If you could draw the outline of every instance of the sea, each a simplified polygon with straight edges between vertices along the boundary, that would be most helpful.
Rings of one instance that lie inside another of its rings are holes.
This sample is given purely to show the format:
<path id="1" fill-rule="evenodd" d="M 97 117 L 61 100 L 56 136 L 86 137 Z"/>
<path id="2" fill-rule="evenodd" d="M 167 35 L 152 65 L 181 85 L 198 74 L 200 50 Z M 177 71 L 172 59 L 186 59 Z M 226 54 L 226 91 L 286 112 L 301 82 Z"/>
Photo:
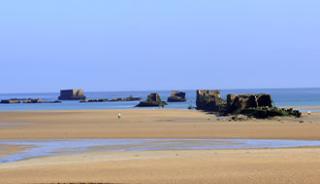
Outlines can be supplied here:
<path id="1" fill-rule="evenodd" d="M 226 98 L 227 94 L 236 94 L 259 93 L 267 93 L 272 95 L 274 105 L 282 107 L 301 106 L 320 106 L 320 88 L 296 88 L 294 89 L 229 89 L 221 90 L 222 97 Z M 91 103 L 81 103 L 78 101 L 64 101 L 61 103 L 57 103 L 21 104 L 0 104 L 0 111 L 27 111 L 50 110 L 84 110 L 107 109 L 134 109 L 139 102 L 138 101 L 126 102 L 113 102 Z M 115 98 L 122 98 L 130 96 L 145 98 L 152 92 L 156 92 L 160 94 L 162 100 L 166 100 L 170 95 L 171 91 L 159 91 L 156 90 L 152 91 L 140 91 L 96 92 L 86 92 L 85 94 L 88 99 L 106 98 L 110 99 Z M 57 100 L 59 93 L 24 93 L 0 94 L 0 99 L 23 98 L 39 98 L 51 101 Z M 170 103 L 164 108 L 173 109 L 187 109 L 191 106 L 195 107 L 196 101 L 196 90 L 181 90 L 186 92 L 187 101 L 180 103 Z M 320 111 L 312 108 L 311 111 Z"/>

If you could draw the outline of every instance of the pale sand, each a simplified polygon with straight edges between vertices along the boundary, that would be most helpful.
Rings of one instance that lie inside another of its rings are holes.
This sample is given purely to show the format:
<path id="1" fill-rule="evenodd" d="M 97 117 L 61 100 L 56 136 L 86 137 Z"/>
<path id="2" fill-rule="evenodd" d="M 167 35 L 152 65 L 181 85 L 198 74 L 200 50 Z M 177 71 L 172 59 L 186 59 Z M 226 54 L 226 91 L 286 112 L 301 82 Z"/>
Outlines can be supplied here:
<path id="1" fill-rule="evenodd" d="M 208 151 L 170 151 L 148 152 L 112 153 L 91 153 L 72 156 L 65 156 L 36 159 L 9 164 L 4 164 L 0 165 L 0 178 L 1 184 L 32 183 L 79 183 L 84 182 L 91 183 L 95 182 L 110 183 L 162 184 L 180 183 L 183 184 L 205 184 L 209 183 L 230 184 L 295 184 L 318 184 L 320 180 L 320 149 L 316 148 L 306 148 L 302 149 L 286 149 L 264 150 L 230 150 Z"/>
<path id="2" fill-rule="evenodd" d="M 320 180 L 320 148 L 301 148 L 297 149 L 277 149 L 243 150 L 191 151 L 159 151 L 114 153 L 92 152 L 78 155 L 41 158 L 12 163 L 0 164 L 0 184 L 35 183 L 77 183 L 86 182 L 121 183 L 154 184 L 159 183 L 169 184 L 173 183 L 184 184 L 204 183 L 235 184 L 241 183 L 256 184 L 295 184 L 318 184 Z M 0 113 L 0 139 L 10 139 L 89 138 L 155 138 L 159 137 L 170 138 L 263 138 L 286 139 L 320 139 L 320 113 L 314 113 L 310 116 L 305 115 L 301 120 L 291 119 L 291 118 L 268 120 L 254 120 L 239 122 L 217 121 L 215 117 L 201 112 L 177 110 L 109 110 L 103 111 L 27 112 Z M 117 116 L 118 112 L 122 112 L 122 119 L 118 121 Z M 1 127 L 1 122 L 12 125 Z"/>
<path id="3" fill-rule="evenodd" d="M 105 110 L 103 111 L 62 111 L 40 112 L 22 112 L 0 113 L 0 139 L 20 139 L 81 138 L 266 138 L 289 139 L 320 139 L 320 113 L 313 113 L 309 116 L 305 115 L 301 120 L 292 118 L 277 119 L 269 120 L 253 120 L 238 122 L 218 121 L 216 117 L 202 112 L 183 110 Z M 117 114 L 122 112 L 122 119 L 117 119 Z M 7 125 L 2 127 L 1 121 Z M 8 126 L 9 122 L 13 126 Z M 302 121 L 305 123 L 298 123 Z"/>

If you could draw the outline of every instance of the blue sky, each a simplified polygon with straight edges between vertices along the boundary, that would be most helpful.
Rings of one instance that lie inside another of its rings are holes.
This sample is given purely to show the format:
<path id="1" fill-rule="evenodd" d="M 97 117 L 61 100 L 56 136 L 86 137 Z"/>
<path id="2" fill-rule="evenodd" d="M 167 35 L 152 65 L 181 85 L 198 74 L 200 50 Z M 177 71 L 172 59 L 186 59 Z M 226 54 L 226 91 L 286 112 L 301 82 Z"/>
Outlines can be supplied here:
<path id="1" fill-rule="evenodd" d="M 291 87 L 320 87 L 319 71 L 320 67 L 320 0 L 260 0 L 227 0 L 223 1 L 205 0 L 48 0 L 7 0 L 0 3 L 0 92 L 54 92 L 62 88 L 80 87 L 90 91 L 169 89 L 224 88 L 268 88 Z"/>

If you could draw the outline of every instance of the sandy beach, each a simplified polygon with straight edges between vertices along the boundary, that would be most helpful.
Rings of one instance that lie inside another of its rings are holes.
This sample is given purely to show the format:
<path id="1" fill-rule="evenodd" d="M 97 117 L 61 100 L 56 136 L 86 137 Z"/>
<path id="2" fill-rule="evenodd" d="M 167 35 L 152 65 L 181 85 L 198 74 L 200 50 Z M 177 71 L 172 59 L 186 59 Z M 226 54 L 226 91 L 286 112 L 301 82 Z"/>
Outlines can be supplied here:
<path id="1" fill-rule="evenodd" d="M 310 116 L 305 114 L 300 119 L 290 118 L 277 118 L 270 120 L 257 120 L 237 121 L 219 120 L 216 116 L 197 111 L 181 110 L 89 110 L 87 111 L 50 111 L 28 112 L 4 112 L 0 113 L 0 139 L 52 139 L 75 138 L 233 138 L 288 139 L 320 139 L 320 113 L 314 113 Z M 122 119 L 117 118 L 118 113 L 122 113 Z"/>
<path id="2" fill-rule="evenodd" d="M 320 184 L 320 82 L 319 78 L 320 58 L 320 1 L 281 1 L 275 0 L 259 1 L 161 0 L 157 1 L 137 0 L 32 0 L 3 0 L 0 4 L 0 80 L 0 184 Z"/>
<path id="3" fill-rule="evenodd" d="M 52 184 L 59 183 L 132 183 L 142 184 L 146 183 L 162 183 L 166 184 L 173 183 L 220 183 L 224 184 L 247 183 L 300 183 L 320 183 L 320 148 L 290 148 L 288 149 L 263 149 L 229 150 L 168 151 L 102 152 L 95 150 L 89 152 L 77 154 L 38 158 L 16 162 L 0 164 L 0 183 Z M 247 138 L 270 139 L 289 139 L 320 140 L 320 113 L 304 114 L 301 119 L 287 118 L 278 118 L 265 120 L 227 121 L 202 112 L 186 110 L 90 110 L 85 111 L 50 111 L 28 112 L 0 112 L 0 139 L 22 139 L 41 140 L 46 139 L 103 138 Z M 122 119 L 117 118 L 118 113 L 122 113 Z"/>
<path id="4" fill-rule="evenodd" d="M 198 183 L 202 184 L 209 183 L 236 184 L 247 183 L 251 184 L 260 183 L 265 184 L 274 183 L 278 184 L 299 183 L 315 184 L 319 183 L 320 178 L 319 174 L 320 166 L 320 149 L 316 148 L 306 148 L 302 149 L 285 149 L 263 150 L 194 151 L 175 151 L 153 152 L 115 153 L 91 153 L 74 156 L 68 156 L 49 158 L 43 158 L 24 161 L 11 164 L 6 164 L 0 165 L 0 173 L 1 183 L 8 183 L 12 184 L 21 183 L 31 184 L 72 183 L 126 183 L 147 184 L 151 183 L 158 184 L 167 184 L 174 183 L 189 184 Z"/>

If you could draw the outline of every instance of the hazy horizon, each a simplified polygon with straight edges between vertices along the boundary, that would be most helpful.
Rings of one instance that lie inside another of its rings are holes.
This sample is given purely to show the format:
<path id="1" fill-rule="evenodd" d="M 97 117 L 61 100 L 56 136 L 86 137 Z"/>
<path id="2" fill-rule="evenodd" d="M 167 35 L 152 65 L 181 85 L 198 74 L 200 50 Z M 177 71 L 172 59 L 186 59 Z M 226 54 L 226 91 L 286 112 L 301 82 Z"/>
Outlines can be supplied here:
<path id="1" fill-rule="evenodd" d="M 1 77 L 0 93 L 13 93 L 58 92 L 62 88 L 82 88 L 86 91 L 134 91 L 207 88 L 212 89 L 305 88 L 320 88 L 320 83 L 318 71 L 320 67 L 320 10 L 320 2 L 315 0 L 297 1 L 284 0 L 280 2 L 275 0 L 263 1 L 248 0 L 240 1 L 233 0 L 220 2 L 205 0 L 193 1 L 189 0 L 157 1 L 138 0 L 134 1 L 127 0 L 111 1 L 96 0 L 92 1 L 86 0 L 50 0 L 46 1 L 38 0 L 23 1 L 19 0 L 0 2 L 0 57 Z"/>

